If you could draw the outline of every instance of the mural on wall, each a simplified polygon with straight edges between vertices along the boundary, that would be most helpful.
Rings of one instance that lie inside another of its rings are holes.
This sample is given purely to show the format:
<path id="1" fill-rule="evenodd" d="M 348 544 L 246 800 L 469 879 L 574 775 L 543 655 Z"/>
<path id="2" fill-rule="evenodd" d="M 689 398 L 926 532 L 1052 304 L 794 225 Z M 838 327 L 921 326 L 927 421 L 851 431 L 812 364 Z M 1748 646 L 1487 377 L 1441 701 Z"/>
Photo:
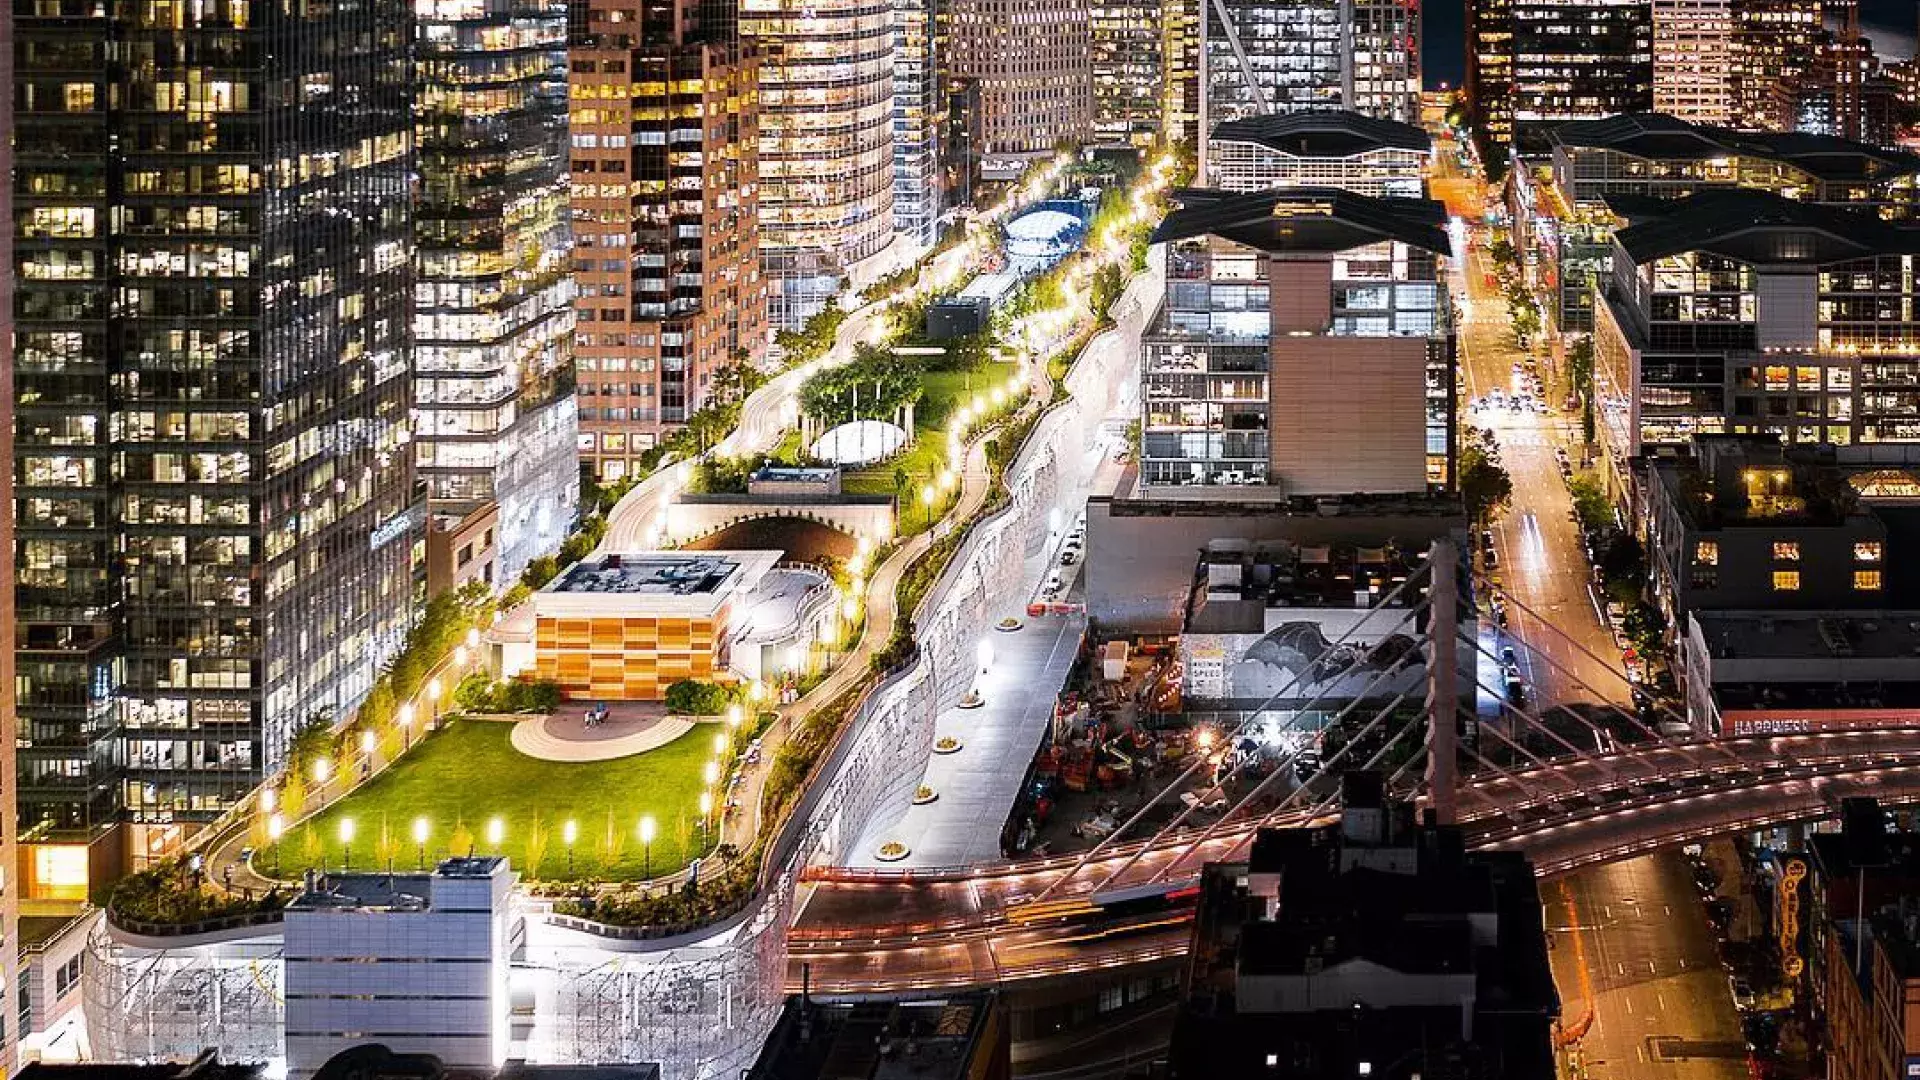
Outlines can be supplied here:
<path id="1" fill-rule="evenodd" d="M 1418 694 L 1427 674 L 1424 647 L 1401 611 L 1369 617 L 1365 610 L 1275 610 L 1265 634 L 1184 635 L 1181 646 L 1187 671 L 1186 692 L 1191 699 L 1258 704 L 1279 695 L 1275 705 L 1302 704 L 1320 695 L 1329 700 L 1348 700 L 1365 693 L 1369 698 L 1387 699 L 1403 692 Z"/>

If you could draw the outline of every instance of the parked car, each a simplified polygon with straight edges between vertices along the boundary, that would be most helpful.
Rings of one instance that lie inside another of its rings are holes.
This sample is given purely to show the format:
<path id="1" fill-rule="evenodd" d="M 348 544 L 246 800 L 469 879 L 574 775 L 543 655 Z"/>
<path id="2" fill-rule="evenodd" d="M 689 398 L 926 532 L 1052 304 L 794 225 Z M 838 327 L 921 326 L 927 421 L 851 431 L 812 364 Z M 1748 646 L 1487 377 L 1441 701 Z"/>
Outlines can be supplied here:
<path id="1" fill-rule="evenodd" d="M 1070 566 L 1076 563 L 1078 558 L 1077 552 L 1073 548 L 1068 548 L 1062 552 L 1059 558 L 1059 564 L 1062 566 Z"/>

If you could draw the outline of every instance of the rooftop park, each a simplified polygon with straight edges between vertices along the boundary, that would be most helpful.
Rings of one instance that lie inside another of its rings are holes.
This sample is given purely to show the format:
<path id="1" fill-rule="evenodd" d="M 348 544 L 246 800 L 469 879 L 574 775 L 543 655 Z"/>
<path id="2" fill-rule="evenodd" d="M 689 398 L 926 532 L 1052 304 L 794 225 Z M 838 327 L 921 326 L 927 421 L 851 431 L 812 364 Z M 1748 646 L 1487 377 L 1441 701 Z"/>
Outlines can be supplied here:
<path id="1" fill-rule="evenodd" d="M 636 880 L 673 873 L 712 847 L 711 811 L 703 820 L 700 799 L 716 780 L 715 737 L 727 738 L 723 726 L 704 723 L 659 749 L 612 761 L 569 763 L 540 760 L 521 754 L 509 744 L 513 724 L 467 720 L 433 734 L 382 773 L 304 822 L 297 823 L 253 858 L 256 869 L 282 879 L 296 879 L 306 870 L 405 870 L 431 866 L 449 855 L 503 854 L 529 879 L 559 881 Z"/>

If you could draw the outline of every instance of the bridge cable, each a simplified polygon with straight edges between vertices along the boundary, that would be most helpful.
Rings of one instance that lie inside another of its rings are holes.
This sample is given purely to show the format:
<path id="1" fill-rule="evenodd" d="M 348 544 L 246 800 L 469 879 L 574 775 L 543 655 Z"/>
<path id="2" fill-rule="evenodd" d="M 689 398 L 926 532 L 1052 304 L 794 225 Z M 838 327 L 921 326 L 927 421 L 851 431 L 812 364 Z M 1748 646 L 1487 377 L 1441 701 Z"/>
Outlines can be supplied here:
<path id="1" fill-rule="evenodd" d="M 1169 794 L 1186 783 L 1206 762 L 1203 756 L 1191 765 L 1146 803 L 1129 819 L 1082 854 L 1068 870 L 1034 897 L 1035 902 L 1046 899 L 1065 883 L 1079 874 L 1082 869 L 1119 837 L 1141 821 L 1149 811 Z M 1329 646 L 1329 651 L 1343 644 L 1369 622 L 1374 613 L 1386 610 L 1410 587 L 1432 571 L 1427 565 L 1399 584 L 1369 610 L 1367 616 L 1359 620 Z M 1240 723 L 1228 737 L 1230 742 L 1235 739 L 1263 713 L 1285 694 L 1297 688 L 1310 667 L 1298 673 L 1284 686 L 1269 696 L 1263 704 L 1248 713 L 1248 718 Z M 1418 605 L 1407 610 L 1418 613 Z"/>
<path id="2" fill-rule="evenodd" d="M 1096 890 L 1131 867 L 1158 842 L 1169 837 L 1196 809 L 1224 789 L 1226 778 L 1216 781 L 1208 791 L 1157 832 L 1126 863 L 1096 886 Z M 1287 752 L 1266 779 L 1241 798 L 1218 819 L 1202 831 L 1201 838 L 1196 844 L 1211 836 L 1220 823 L 1230 818 L 1240 810 L 1275 778 L 1293 768 L 1305 751 L 1305 746 L 1299 746 Z M 1385 679 L 1401 670 L 1401 665 L 1378 670 L 1363 688 L 1353 694 L 1351 700 L 1320 730 L 1325 731 L 1342 722 L 1347 716 L 1367 702 L 1368 696 Z M 1292 709 L 1296 719 L 1310 714 L 1332 691 L 1332 686 L 1327 686 L 1306 702 Z M 1348 671 L 1372 659 L 1393 635 L 1389 634 L 1382 637 L 1358 660 L 1348 667 Z M 1396 621 L 1396 629 L 1427 608 L 1427 602 L 1423 602 L 1408 610 L 1408 616 Z M 1261 712 L 1265 711 L 1264 707 L 1239 726 L 1244 729 Z M 1162 792 L 1158 798 L 1163 798 L 1167 792 Z"/>

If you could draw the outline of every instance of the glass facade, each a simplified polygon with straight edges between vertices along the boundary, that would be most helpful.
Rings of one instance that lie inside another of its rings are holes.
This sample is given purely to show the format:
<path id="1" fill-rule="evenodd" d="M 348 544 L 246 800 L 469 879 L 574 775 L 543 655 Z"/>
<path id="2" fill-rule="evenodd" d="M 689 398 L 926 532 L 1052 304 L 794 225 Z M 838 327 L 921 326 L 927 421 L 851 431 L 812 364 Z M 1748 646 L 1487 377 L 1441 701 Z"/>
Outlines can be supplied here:
<path id="1" fill-rule="evenodd" d="M 557 547 L 577 511 L 579 479 L 572 368 L 573 285 L 567 251 L 570 244 L 566 110 L 566 9 L 564 0 L 506 3 L 484 0 L 417 0 L 417 136 L 421 189 L 415 212 L 418 272 L 415 315 L 417 464 L 433 512 L 457 519 L 491 502 L 498 506 L 496 586 L 516 579 L 530 560 Z"/>
<path id="2" fill-rule="evenodd" d="M 1306 0 L 1276 5 L 1255 0 L 1206 0 L 1199 4 L 1202 42 L 1201 127 L 1208 132 L 1223 123 L 1257 115 L 1315 110 L 1348 110 L 1372 117 L 1415 124 L 1419 122 L 1421 24 L 1418 4 L 1406 0 Z"/>
<path id="3" fill-rule="evenodd" d="M 950 0 L 952 65 L 956 77 L 971 81 L 978 91 L 977 124 L 980 154 L 987 157 L 1026 158 L 1050 154 L 1060 145 L 1086 142 L 1093 120 L 1091 17 L 1087 0 L 1057 0 L 1043 5 L 1019 0 Z M 1000 163 L 991 164 L 989 171 L 1001 171 Z"/>
<path id="4" fill-rule="evenodd" d="M 769 287 L 766 305 L 769 322 L 778 328 L 796 328 L 827 305 L 843 288 L 850 267 L 880 252 L 894 237 L 894 173 L 893 126 L 895 0 L 741 0 L 739 19 L 742 37 L 765 46 L 759 70 L 759 248 Z"/>
<path id="5" fill-rule="evenodd" d="M 926 248 L 938 239 L 940 215 L 944 212 L 940 138 L 943 111 L 936 25 L 937 13 L 935 0 L 894 0 L 894 80 L 893 111 L 894 162 L 894 219 L 896 231 L 913 243 Z"/>
<path id="6" fill-rule="evenodd" d="M 1653 36 L 1651 6 L 1646 0 L 1498 0 L 1469 6 L 1468 96 L 1477 138 L 1495 147 L 1534 137 L 1528 134 L 1554 122 L 1648 112 L 1653 108 Z"/>
<path id="7" fill-rule="evenodd" d="M 1093 0 L 1090 4 L 1091 54 L 1095 137 L 1103 143 L 1146 145 L 1158 138 L 1162 128 L 1164 60 L 1163 55 L 1162 0 Z"/>
<path id="8" fill-rule="evenodd" d="M 280 764 L 301 725 L 340 716 L 360 698 L 407 628 L 419 510 L 409 438 L 413 309 L 411 11 L 401 5 L 257 5 L 250 1 L 23 0 L 15 5 L 17 366 L 16 500 L 21 832 L 37 840 L 84 840 L 121 819 L 144 825 L 210 819 Z"/>

